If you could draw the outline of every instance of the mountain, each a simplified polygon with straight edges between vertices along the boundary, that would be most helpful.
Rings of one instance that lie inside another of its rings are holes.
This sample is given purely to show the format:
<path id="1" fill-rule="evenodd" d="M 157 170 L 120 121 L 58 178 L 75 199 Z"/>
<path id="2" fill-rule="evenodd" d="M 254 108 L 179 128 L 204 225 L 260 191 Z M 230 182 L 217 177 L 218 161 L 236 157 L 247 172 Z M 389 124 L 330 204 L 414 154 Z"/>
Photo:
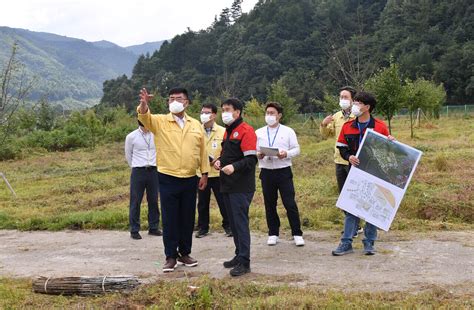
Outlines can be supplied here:
<path id="1" fill-rule="evenodd" d="M 6 27 L 0 27 L 0 65 L 5 64 L 11 53 L 14 42 L 18 44 L 16 59 L 23 65 L 24 75 L 35 82 L 29 100 L 35 101 L 45 96 L 52 103 L 60 103 L 68 109 L 83 108 L 97 103 L 102 95 L 102 85 L 105 80 L 124 75 L 131 75 L 133 67 L 138 58 L 135 54 L 122 47 L 107 41 L 92 42 L 53 34 Z"/>
<path id="2" fill-rule="evenodd" d="M 160 49 L 161 45 L 167 40 L 163 40 L 161 41 L 151 42 L 147 42 L 143 44 L 138 45 L 134 45 L 126 47 L 127 50 L 132 52 L 133 53 L 138 56 L 142 55 L 146 55 L 147 53 L 151 55 L 152 54 L 156 51 Z"/>
<path id="3" fill-rule="evenodd" d="M 200 31 L 188 31 L 163 44 L 157 53 L 139 58 L 129 79 L 122 77 L 104 82 L 104 95 L 100 102 L 105 105 L 123 105 L 136 96 L 136 90 L 144 86 L 164 96 L 169 88 L 178 85 L 185 87 L 192 93 L 198 93 L 201 98 L 212 100 L 230 95 L 246 100 L 255 98 L 262 102 L 266 102 L 269 87 L 274 81 L 282 80 L 289 93 L 300 105 L 300 111 L 314 111 L 321 108 L 316 104 L 327 94 L 336 94 L 339 87 L 350 85 L 361 88 L 366 80 L 393 61 L 399 64 L 403 78 L 422 78 L 444 84 L 448 104 L 470 104 L 474 95 L 474 2 L 470 0 L 330 0 L 259 0 L 252 11 L 242 14 L 237 0 L 231 8 L 224 9 L 208 28 Z"/>
<path id="4" fill-rule="evenodd" d="M 101 48 L 114 48 L 118 47 L 121 48 L 118 45 L 109 41 L 103 40 L 99 41 L 91 42 L 94 46 Z"/>

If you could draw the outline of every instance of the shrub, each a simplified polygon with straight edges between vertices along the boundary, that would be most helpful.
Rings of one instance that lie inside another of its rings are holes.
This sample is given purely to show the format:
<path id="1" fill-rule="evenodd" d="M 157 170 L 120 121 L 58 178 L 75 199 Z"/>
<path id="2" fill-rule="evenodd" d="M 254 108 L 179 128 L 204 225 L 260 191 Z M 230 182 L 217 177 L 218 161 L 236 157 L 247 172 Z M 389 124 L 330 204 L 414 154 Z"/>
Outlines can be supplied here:
<path id="1" fill-rule="evenodd" d="M 434 162 L 435 168 L 439 171 L 447 171 L 448 169 L 448 161 L 445 155 L 441 154 L 439 154 L 435 157 Z"/>
<path id="2" fill-rule="evenodd" d="M 0 160 L 8 160 L 17 158 L 20 153 L 20 148 L 18 144 L 10 140 L 5 140 L 2 144 L 0 148 Z"/>

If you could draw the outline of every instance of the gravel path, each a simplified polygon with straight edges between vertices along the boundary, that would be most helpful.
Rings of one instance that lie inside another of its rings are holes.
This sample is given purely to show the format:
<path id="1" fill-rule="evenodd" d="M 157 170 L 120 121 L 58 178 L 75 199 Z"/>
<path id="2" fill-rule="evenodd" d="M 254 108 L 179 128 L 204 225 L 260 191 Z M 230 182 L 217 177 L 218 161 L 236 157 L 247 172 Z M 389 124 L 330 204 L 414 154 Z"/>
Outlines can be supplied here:
<path id="1" fill-rule="evenodd" d="M 363 256 L 360 239 L 355 242 L 355 253 L 341 257 L 332 257 L 331 252 L 338 244 L 337 232 L 305 232 L 306 246 L 297 248 L 288 236 L 282 236 L 280 243 L 272 247 L 266 245 L 266 235 L 252 234 L 252 273 L 243 277 L 243 280 L 318 286 L 322 288 L 362 291 L 385 291 L 422 290 L 430 286 L 453 287 L 460 286 L 472 292 L 474 285 L 474 231 L 422 233 L 400 232 L 380 233 L 376 247 L 379 252 L 373 256 Z M 222 267 L 222 262 L 233 256 L 233 241 L 216 231 L 203 239 L 194 239 L 192 256 L 199 260 L 199 266 L 192 268 L 180 267 L 173 273 L 164 275 L 161 271 L 164 257 L 161 237 L 154 237 L 142 232 L 143 240 L 131 240 L 128 232 L 114 231 L 25 232 L 0 230 L 0 277 L 70 276 L 87 275 L 93 276 L 106 275 L 137 275 L 145 281 L 153 281 L 160 278 L 171 279 L 198 276 L 204 274 L 218 278 L 229 277 L 228 271 Z"/>

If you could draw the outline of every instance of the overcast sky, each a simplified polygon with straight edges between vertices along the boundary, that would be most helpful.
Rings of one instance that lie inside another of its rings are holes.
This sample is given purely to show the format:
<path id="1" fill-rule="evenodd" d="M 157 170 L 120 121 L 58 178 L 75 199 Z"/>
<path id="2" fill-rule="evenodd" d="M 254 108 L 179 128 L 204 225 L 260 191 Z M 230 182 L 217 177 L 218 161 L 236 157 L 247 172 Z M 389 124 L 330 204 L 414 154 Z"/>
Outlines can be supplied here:
<path id="1" fill-rule="evenodd" d="M 0 13 L 0 26 L 6 26 L 14 28 L 22 28 L 34 31 L 48 32 L 91 41 L 107 40 L 122 46 L 126 46 L 172 38 L 176 35 L 185 32 L 188 26 L 195 31 L 206 28 L 213 22 L 215 15 L 219 15 L 223 8 L 231 6 L 233 0 L 93 0 L 11 0 L 5 2 Z M 244 12 L 250 11 L 258 0 L 244 0 L 242 6 Z"/>

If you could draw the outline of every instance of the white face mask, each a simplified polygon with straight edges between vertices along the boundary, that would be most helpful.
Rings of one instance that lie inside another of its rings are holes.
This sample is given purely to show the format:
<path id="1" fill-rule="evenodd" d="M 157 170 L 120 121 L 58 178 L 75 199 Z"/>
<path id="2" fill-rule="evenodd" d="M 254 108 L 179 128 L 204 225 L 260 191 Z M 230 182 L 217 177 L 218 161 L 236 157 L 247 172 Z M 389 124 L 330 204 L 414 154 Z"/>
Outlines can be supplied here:
<path id="1" fill-rule="evenodd" d="M 358 117 L 362 115 L 364 113 L 359 109 L 361 108 L 357 105 L 353 105 L 351 109 L 351 113 L 355 116 Z"/>
<path id="2" fill-rule="evenodd" d="M 174 114 L 176 114 L 182 112 L 184 109 L 184 104 L 177 101 L 174 101 L 169 104 L 169 111 Z"/>
<path id="3" fill-rule="evenodd" d="M 222 115 L 222 121 L 227 125 L 231 124 L 234 120 L 232 113 L 233 112 L 223 112 Z"/>
<path id="4" fill-rule="evenodd" d="M 267 125 L 272 126 L 276 124 L 277 122 L 276 116 L 274 115 L 265 115 L 265 123 L 266 121 Z"/>
<path id="5" fill-rule="evenodd" d="M 340 99 L 339 104 L 342 109 L 345 110 L 349 108 L 351 104 L 351 101 L 346 99 Z"/>
<path id="6" fill-rule="evenodd" d="M 211 115 L 212 114 L 209 114 L 201 113 L 200 116 L 201 123 L 204 124 L 210 121 Z"/>

